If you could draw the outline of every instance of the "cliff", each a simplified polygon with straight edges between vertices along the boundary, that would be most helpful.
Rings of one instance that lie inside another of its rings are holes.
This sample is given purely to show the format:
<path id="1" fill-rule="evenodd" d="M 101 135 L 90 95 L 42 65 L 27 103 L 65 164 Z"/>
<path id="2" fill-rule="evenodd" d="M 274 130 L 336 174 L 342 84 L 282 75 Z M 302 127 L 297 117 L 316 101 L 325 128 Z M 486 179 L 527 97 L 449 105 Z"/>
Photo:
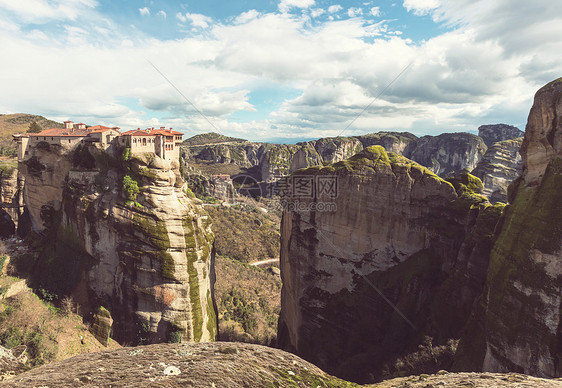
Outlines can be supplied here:
<path id="1" fill-rule="evenodd" d="M 523 163 L 523 175 L 510 186 L 509 203 L 504 222 L 491 254 L 485 288 L 460 343 L 456 366 L 460 370 L 472 369 L 497 372 L 514 371 L 546 377 L 562 377 L 562 214 L 560 206 L 562 187 L 562 78 L 546 85 L 537 92 L 529 115 L 521 152 Z"/>
<path id="2" fill-rule="evenodd" d="M 113 320 L 113 336 L 120 341 L 131 343 L 149 343 L 167 341 L 205 341 L 214 339 L 216 331 L 215 309 L 213 303 L 213 236 L 207 215 L 183 193 L 178 163 L 166 161 L 152 154 L 132 155 L 126 150 L 102 151 L 94 145 L 82 145 L 71 153 L 43 142 L 29 149 L 30 158 L 20 163 L 20 172 L 25 178 L 24 200 L 32 222 L 36 245 L 42 247 L 41 253 L 32 267 L 31 281 L 34 288 L 44 288 L 61 295 L 72 295 L 85 310 L 95 313 L 100 305 L 108 309 Z"/>
<path id="3" fill-rule="evenodd" d="M 503 207 L 492 207 L 478 192 L 483 188 L 480 179 L 464 173 L 449 183 L 427 169 L 397 154 L 387 153 L 381 146 L 372 146 L 345 161 L 324 167 L 318 166 L 295 172 L 290 179 L 310 179 L 317 185 L 327 181 L 336 182 L 338 190 L 333 196 L 319 195 L 304 198 L 289 194 L 281 225 L 281 252 L 280 261 L 283 286 L 278 338 L 280 347 L 294 352 L 329 372 L 354 381 L 364 382 L 384 376 L 383 365 L 389 365 L 400 356 L 417 349 L 425 337 L 433 337 L 436 342 L 430 345 L 445 345 L 449 339 L 459 338 L 463 322 L 469 317 L 471 304 L 481 291 L 485 280 L 490 244 L 488 236 L 492 234 Z M 467 286 L 458 292 L 455 285 L 461 283 Z M 463 268 L 470 268 L 470 273 L 463 275 Z"/>
<path id="4" fill-rule="evenodd" d="M 522 138 L 505 140 L 494 143 L 490 146 L 477 166 L 471 173 L 480 178 L 484 184 L 484 188 L 482 194 L 489 198 L 492 203 L 501 202 L 507 203 L 507 191 L 509 184 L 519 177 L 522 171 L 522 160 L 519 153 L 522 143 Z"/>
<path id="5" fill-rule="evenodd" d="M 18 222 L 20 217 L 23 212 L 23 198 L 22 194 L 23 184 L 23 178 L 19 176 L 17 168 L 17 161 L 14 160 L 0 161 L 0 202 L 2 206 L 0 210 L 0 236 L 7 237 L 15 233 L 18 227 Z"/>
<path id="6" fill-rule="evenodd" d="M 301 168 L 334 163 L 349 158 L 367 146 L 376 145 L 381 145 L 390 151 L 400 153 L 405 149 L 407 144 L 418 138 L 410 133 L 379 132 L 372 134 L 354 137 L 343 137 L 323 138 L 316 140 L 294 144 L 277 144 L 242 142 L 238 142 L 234 139 L 218 144 L 201 144 L 200 136 L 185 141 L 184 154 L 188 163 L 213 163 L 225 166 L 234 164 L 244 169 L 258 180 L 266 182 L 274 182 Z M 230 173 L 231 168 L 225 168 L 223 173 Z M 216 139 L 223 139 L 218 134 Z M 212 136 L 212 141 L 217 140 Z"/>
<path id="7" fill-rule="evenodd" d="M 487 149 L 486 145 L 480 137 L 467 133 L 445 133 L 437 136 L 424 136 L 408 144 L 404 150 L 403 155 L 412 160 L 426 167 L 436 174 L 443 177 L 463 171 L 472 171 L 477 165 L 482 158 Z"/>
<path id="8" fill-rule="evenodd" d="M 524 133 L 516 127 L 510 125 L 502 124 L 495 124 L 491 125 L 483 125 L 478 128 L 478 135 L 484 140 L 485 144 L 489 147 L 494 143 L 503 141 L 522 137 Z"/>

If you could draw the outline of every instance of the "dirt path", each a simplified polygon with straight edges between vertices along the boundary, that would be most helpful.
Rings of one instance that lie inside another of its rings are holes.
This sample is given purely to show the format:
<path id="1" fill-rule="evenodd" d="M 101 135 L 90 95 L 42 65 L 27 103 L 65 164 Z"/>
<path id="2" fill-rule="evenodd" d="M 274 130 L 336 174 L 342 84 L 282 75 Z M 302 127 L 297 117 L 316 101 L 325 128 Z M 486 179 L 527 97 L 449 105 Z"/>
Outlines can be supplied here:
<path id="1" fill-rule="evenodd" d="M 279 259 L 273 258 L 272 259 L 268 259 L 259 261 L 257 261 L 249 264 L 252 266 L 259 266 L 276 263 L 277 262 L 279 262 Z"/>

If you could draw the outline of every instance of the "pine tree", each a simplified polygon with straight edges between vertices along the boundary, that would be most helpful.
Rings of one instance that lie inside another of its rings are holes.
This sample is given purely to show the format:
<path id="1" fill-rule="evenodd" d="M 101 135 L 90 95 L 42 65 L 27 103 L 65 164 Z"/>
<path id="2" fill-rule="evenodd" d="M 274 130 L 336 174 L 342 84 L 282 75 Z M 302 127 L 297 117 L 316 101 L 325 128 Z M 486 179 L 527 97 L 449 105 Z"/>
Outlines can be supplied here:
<path id="1" fill-rule="evenodd" d="M 36 124 L 38 123 L 34 121 L 29 125 L 28 133 L 38 133 L 42 131 L 43 129 L 40 125 Z"/>

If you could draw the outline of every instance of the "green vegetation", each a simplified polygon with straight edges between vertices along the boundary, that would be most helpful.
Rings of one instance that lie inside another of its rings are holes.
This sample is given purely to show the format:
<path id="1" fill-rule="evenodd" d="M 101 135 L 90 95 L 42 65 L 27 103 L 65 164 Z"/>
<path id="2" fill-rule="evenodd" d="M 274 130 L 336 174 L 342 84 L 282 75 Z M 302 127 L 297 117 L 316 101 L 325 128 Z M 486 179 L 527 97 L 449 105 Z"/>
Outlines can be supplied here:
<path id="1" fill-rule="evenodd" d="M 243 262 L 249 262 L 278 257 L 279 253 L 279 219 L 274 215 L 246 205 L 238 206 L 210 206 L 206 208 L 213 222 L 213 228 L 216 232 L 215 247 L 217 254 Z"/>
<path id="2" fill-rule="evenodd" d="M 135 201 L 137 197 L 137 196 L 140 192 L 140 190 L 136 181 L 128 175 L 125 175 L 122 182 L 122 189 L 128 201 Z"/>
<path id="3" fill-rule="evenodd" d="M 244 142 L 248 141 L 244 139 L 230 137 L 220 134 L 212 132 L 208 132 L 210 133 L 199 134 L 187 139 L 183 141 L 182 146 L 191 146 L 211 144 L 231 142 Z"/>
<path id="4" fill-rule="evenodd" d="M 60 127 L 64 126 L 60 123 L 46 119 L 41 116 L 17 113 L 17 114 L 0 115 L 0 156 L 8 156 L 12 157 L 17 155 L 16 145 L 12 137 L 13 134 L 20 134 L 28 132 L 30 126 L 34 121 L 39 127 L 46 128 L 51 128 Z"/>
<path id="5" fill-rule="evenodd" d="M 29 368 L 53 361 L 60 360 L 82 353 L 101 350 L 102 346 L 89 332 L 87 327 L 82 323 L 82 318 L 76 314 L 78 307 L 71 298 L 65 298 L 57 308 L 50 302 L 43 300 L 27 289 L 22 289 L 16 295 L 0 301 L 0 344 L 9 349 L 24 345 L 29 358 L 24 368 Z M 15 277 L 5 276 L 0 276 L 0 289 L 5 290 L 24 281 Z"/>
<path id="6" fill-rule="evenodd" d="M 15 158 L 1 158 L 0 161 L 0 177 L 10 177 L 14 172 L 17 168 L 17 159 Z"/>
<path id="7" fill-rule="evenodd" d="M 280 308 L 280 301 L 281 281 L 279 277 L 274 275 L 267 270 L 241 263 L 226 257 L 216 256 L 215 268 L 217 280 L 215 286 L 215 294 L 218 311 L 220 341 L 237 341 L 255 343 L 266 345 L 274 345 L 276 340 L 277 324 Z"/>
<path id="8" fill-rule="evenodd" d="M 36 121 L 33 121 L 29 126 L 27 133 L 38 133 L 43 131 L 43 128 L 39 125 L 38 125 Z"/>

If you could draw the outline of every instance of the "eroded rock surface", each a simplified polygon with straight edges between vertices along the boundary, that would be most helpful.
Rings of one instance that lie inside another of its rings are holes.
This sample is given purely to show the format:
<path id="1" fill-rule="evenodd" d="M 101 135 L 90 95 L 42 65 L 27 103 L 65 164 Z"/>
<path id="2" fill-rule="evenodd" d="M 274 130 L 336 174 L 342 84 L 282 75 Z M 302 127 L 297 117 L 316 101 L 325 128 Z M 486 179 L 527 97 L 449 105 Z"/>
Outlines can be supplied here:
<path id="1" fill-rule="evenodd" d="M 493 124 L 491 125 L 483 125 L 478 128 L 478 135 L 484 140 L 485 144 L 489 147 L 494 143 L 503 141 L 511 139 L 519 138 L 523 136 L 525 133 L 514 126 L 503 124 Z"/>
<path id="2" fill-rule="evenodd" d="M 443 177 L 463 171 L 472 171 L 477 165 L 482 158 L 488 147 L 481 138 L 475 135 L 467 133 L 444 133 L 437 136 L 424 136 L 408 144 L 403 153 L 404 156 L 426 167 L 436 174 Z"/>
<path id="3" fill-rule="evenodd" d="M 506 212 L 504 222 L 491 254 L 486 286 L 478 303 L 475 307 L 474 315 L 460 344 L 456 367 L 465 370 L 480 370 L 496 372 L 515 371 L 546 377 L 562 377 L 562 210 L 561 206 L 562 196 L 562 79 L 558 79 L 541 88 L 537 93 L 529 116 L 522 148 L 523 176 L 512 184 L 510 196 L 510 205 Z"/>
<path id="4" fill-rule="evenodd" d="M 26 177 L 25 203 L 31 217 L 33 228 L 45 246 L 34 267 L 33 279 L 35 286 L 53 289 L 60 294 L 72 294 L 79 304 L 94 313 L 100 305 L 108 309 L 114 321 L 113 333 L 118 340 L 130 343 L 150 343 L 174 340 L 199 341 L 215 340 L 216 322 L 212 291 L 214 277 L 212 243 L 213 239 L 208 216 L 184 194 L 178 163 L 166 161 L 152 154 L 137 155 L 122 161 L 121 155 L 104 152 L 91 145 L 69 152 L 45 143 L 40 143 L 30 150 L 30 158 L 20 164 L 20 171 Z M 123 177 L 127 172 L 140 183 L 140 192 L 136 200 L 126 199 L 123 193 Z"/>
<path id="5" fill-rule="evenodd" d="M 483 195 L 487 196 L 492 203 L 501 202 L 507 203 L 507 189 L 510 184 L 521 175 L 522 169 L 522 160 L 519 152 L 523 138 L 516 138 L 497 142 L 492 144 L 487 150 L 482 159 L 471 173 L 480 178 L 484 184 Z"/>
<path id="6" fill-rule="evenodd" d="M 281 347 L 294 352 L 331 373 L 355 381 L 371 381 L 383 375 L 379 367 L 406 352 L 417 349 L 424 335 L 444 341 L 460 336 L 462 325 L 468 318 L 472 304 L 481 291 L 485 280 L 490 244 L 489 240 L 503 208 L 490 206 L 486 199 L 476 193 L 483 187 L 477 178 L 466 174 L 451 184 L 420 165 L 396 154 L 386 153 L 381 146 L 372 146 L 345 161 L 324 167 L 316 167 L 297 171 L 291 179 L 313 179 L 316 184 L 328 180 L 337 180 L 338 191 L 334 197 L 303 198 L 297 195 L 289 196 L 281 227 L 281 271 L 283 280 L 282 301 L 278 339 Z"/>

